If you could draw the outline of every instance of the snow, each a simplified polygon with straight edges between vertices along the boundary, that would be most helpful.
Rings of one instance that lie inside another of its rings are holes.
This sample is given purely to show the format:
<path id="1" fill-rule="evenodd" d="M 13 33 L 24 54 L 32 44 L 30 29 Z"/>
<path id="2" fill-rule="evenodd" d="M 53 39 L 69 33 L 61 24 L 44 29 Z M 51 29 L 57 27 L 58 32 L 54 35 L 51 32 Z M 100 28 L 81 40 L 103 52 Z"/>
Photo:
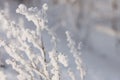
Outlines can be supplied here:
<path id="1" fill-rule="evenodd" d="M 46 11 L 48 9 L 47 13 L 48 21 L 48 25 L 56 34 L 60 41 L 58 43 L 59 46 L 57 46 L 60 52 L 65 52 L 65 56 L 66 55 L 72 56 L 69 54 L 69 50 L 66 45 L 67 45 L 65 34 L 66 30 L 70 31 L 73 37 L 73 38 L 77 44 L 80 42 L 82 43 L 81 50 L 81 54 L 83 62 L 85 66 L 86 70 L 85 80 L 119 80 L 120 78 L 120 54 L 119 30 L 120 32 L 119 23 L 119 19 L 120 11 L 119 5 L 118 9 L 116 12 L 112 10 L 111 3 L 112 5 L 112 0 L 83 0 L 83 10 L 79 6 L 79 0 L 49 0 L 40 0 L 38 1 L 36 0 L 32 2 L 32 1 L 28 3 L 28 5 L 26 1 L 25 3 L 28 7 L 33 6 L 40 8 L 44 2 L 48 4 L 48 8 L 46 4 L 43 6 Z M 20 16 L 22 18 L 24 17 L 15 13 L 19 3 L 18 0 L 0 0 L 0 8 L 1 10 L 5 10 L 5 13 L 12 19 L 16 21 L 16 23 L 20 23 L 19 20 Z M 0 68 L 0 76 L 1 76 L 6 73 L 6 76 L 9 76 L 8 80 L 16 80 L 16 78 L 11 76 L 15 76 L 17 73 L 7 66 L 8 67 L 2 68 Z M 117 31 L 114 30 L 111 25 L 113 16 L 116 15 L 118 20 L 117 25 Z M 29 23 L 25 18 L 25 20 L 21 19 L 25 22 L 24 26 L 30 26 L 31 29 L 35 29 L 32 27 L 34 23 Z M 9 56 L 2 53 L 0 56 L 2 56 L 3 62 Z M 75 76 L 78 80 L 79 80 L 78 74 L 76 71 Z M 49 37 L 45 36 L 44 39 L 47 39 L 44 41 L 48 41 Z M 74 67 L 74 64 L 71 62 L 70 64 Z M 51 46 L 48 46 L 48 49 L 51 49 Z M 50 43 L 45 43 L 46 46 Z M 119 0 L 118 0 L 117 4 L 120 5 L 119 4 Z M 4 71 L 5 69 L 5 73 L 1 72 L 2 71 Z M 71 76 L 73 79 L 74 80 L 74 76 Z M 2 27 L 0 27 L 0 28 L 2 32 Z M 5 52 L 0 49 L 1 50 L 0 52 Z M 0 80 L 5 80 L 1 78 L 0 78 Z M 0 33 L 3 37 L 4 33 L 3 35 Z M 59 2 L 54 2 L 57 1 Z M 70 75 L 72 74 L 71 72 Z"/>

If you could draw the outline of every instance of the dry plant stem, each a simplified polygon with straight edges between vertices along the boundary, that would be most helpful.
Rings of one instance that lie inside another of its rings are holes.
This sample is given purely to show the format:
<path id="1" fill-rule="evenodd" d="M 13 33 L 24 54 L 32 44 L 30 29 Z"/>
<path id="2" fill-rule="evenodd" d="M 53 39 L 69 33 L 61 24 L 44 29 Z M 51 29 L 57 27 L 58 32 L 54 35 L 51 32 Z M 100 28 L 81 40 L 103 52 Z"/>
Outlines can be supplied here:
<path id="1" fill-rule="evenodd" d="M 42 37 L 41 40 L 42 44 L 41 42 L 42 46 L 41 44 L 41 52 L 43 55 L 44 62 L 43 69 L 44 67 L 44 72 L 48 80 L 50 80 L 49 74 L 47 68 L 47 63 L 46 56 L 46 52 L 43 44 Z"/>
<path id="2" fill-rule="evenodd" d="M 44 61 L 42 62 L 44 62 L 43 65 L 43 69 L 45 74 L 47 78 L 47 80 L 51 80 L 50 79 L 49 73 L 47 69 L 47 64 L 46 53 L 43 40 L 42 35 L 42 29 L 40 29 L 41 27 L 39 20 L 38 21 L 38 29 L 35 31 L 40 32 L 36 34 L 39 36 L 40 36 L 41 47 L 40 45 L 41 49 L 40 50 Z M 38 30 L 40 31 L 37 31 Z M 38 38 L 39 38 L 39 37 L 38 36 Z"/>

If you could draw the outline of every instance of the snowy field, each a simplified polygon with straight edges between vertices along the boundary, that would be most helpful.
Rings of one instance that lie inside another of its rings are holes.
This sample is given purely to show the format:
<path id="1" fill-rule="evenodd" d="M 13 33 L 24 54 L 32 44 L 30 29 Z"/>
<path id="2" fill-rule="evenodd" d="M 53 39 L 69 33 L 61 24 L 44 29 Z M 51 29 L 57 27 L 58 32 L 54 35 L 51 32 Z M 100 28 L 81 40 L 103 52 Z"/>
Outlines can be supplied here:
<path id="1" fill-rule="evenodd" d="M 80 54 L 81 54 L 79 59 L 83 59 L 82 60 L 83 69 L 87 72 L 86 73 L 83 80 L 120 80 L 120 21 L 120 1 L 118 0 L 0 0 L 0 11 L 4 11 L 4 12 L 8 18 L 9 16 L 10 20 L 15 20 L 15 23 L 21 26 L 25 26 L 25 28 L 29 28 L 31 30 L 35 30 L 35 25 L 34 25 L 31 20 L 30 22 L 26 19 L 24 15 L 18 14 L 16 12 L 16 8 L 17 10 L 19 4 L 22 3 L 26 5 L 28 7 L 38 7 L 39 11 L 41 9 L 43 4 L 46 3 L 48 4 L 47 17 L 48 22 L 47 24 L 49 29 L 52 30 L 57 38 L 57 51 L 62 53 L 68 56 L 69 58 L 70 66 L 72 69 L 74 73 L 76 79 L 74 80 L 82 80 L 79 72 L 75 70 L 76 66 L 75 67 L 75 63 L 72 62 L 74 58 L 71 58 L 73 54 L 70 54 L 70 50 L 67 46 L 67 40 L 65 32 L 68 31 L 71 33 L 72 38 L 78 46 L 80 42 Z M 2 46 L 0 49 L 0 66 L 1 64 L 0 71 L 0 80 L 18 80 L 16 76 L 20 74 L 13 70 L 11 66 L 5 63 L 5 60 L 11 58 L 5 51 Z M 44 45 L 46 49 L 46 51 L 50 51 L 52 49 L 52 45 L 50 41 L 50 36 L 45 32 L 47 31 L 43 31 L 43 37 Z M 5 24 L 4 19 L 0 17 L 0 39 L 3 38 L 8 42 L 10 40 L 6 39 L 5 33 L 4 30 L 7 27 L 3 25 Z M 62 71 L 62 76 L 61 80 L 73 80 L 75 79 L 70 79 L 67 74 L 66 70 L 68 69 L 63 66 L 61 67 Z M 32 79 L 35 80 L 43 80 L 41 79 Z M 75 45 L 76 50 L 77 49 L 77 45 Z M 35 50 L 36 53 L 39 50 Z M 55 79 L 49 79 L 51 80 L 55 80 Z M 14 42 L 12 43 L 16 43 L 18 42 Z M 55 78 L 58 80 L 60 79 Z M 6 79 L 3 78 L 6 77 Z M 31 79 L 26 79 L 29 80 Z"/>

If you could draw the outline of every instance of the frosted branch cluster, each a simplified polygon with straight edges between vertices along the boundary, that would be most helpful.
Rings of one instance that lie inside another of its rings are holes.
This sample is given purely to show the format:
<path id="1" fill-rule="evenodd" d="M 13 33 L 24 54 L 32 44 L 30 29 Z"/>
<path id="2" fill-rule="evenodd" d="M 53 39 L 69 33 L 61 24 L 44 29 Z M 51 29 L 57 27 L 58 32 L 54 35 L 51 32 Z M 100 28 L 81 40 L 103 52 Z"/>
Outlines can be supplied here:
<path id="1" fill-rule="evenodd" d="M 17 24 L 13 21 L 10 20 L 9 17 L 5 16 L 4 11 L 1 11 L 0 14 L 0 20 L 4 21 L 5 22 L 1 25 L 6 27 L 3 30 L 3 31 L 6 36 L 6 38 L 1 37 L 0 40 L 0 47 L 3 47 L 7 53 L 10 57 L 10 59 L 8 59 L 7 58 L 6 63 L 11 65 L 14 70 L 18 73 L 17 75 L 17 79 L 20 80 L 62 80 L 62 75 L 61 77 L 62 71 L 61 65 L 63 65 L 63 67 L 68 69 L 68 71 L 69 75 L 66 77 L 71 77 L 72 80 L 76 80 L 75 79 L 74 73 L 70 70 L 70 66 L 68 62 L 69 58 L 64 54 L 60 52 L 57 51 L 56 45 L 57 45 L 56 41 L 56 37 L 55 37 L 53 32 L 46 26 L 47 21 L 46 16 L 46 12 L 48 8 L 47 4 L 44 4 L 41 10 L 35 7 L 28 8 L 24 5 L 23 4 L 19 5 L 16 11 L 16 12 L 25 16 L 27 20 L 33 22 L 36 27 L 35 26 L 35 30 L 32 30 L 23 26 Z M 82 66 L 82 61 L 80 57 L 79 55 L 78 57 L 78 52 L 74 45 L 75 45 L 74 41 L 71 38 L 68 32 L 66 32 L 67 36 L 68 45 L 73 56 L 74 57 L 77 68 L 80 72 L 80 76 L 82 80 L 85 74 L 85 72 Z M 44 44 L 44 41 L 42 37 L 42 33 L 44 30 L 48 32 L 47 33 L 50 37 L 51 35 L 51 39 L 53 46 L 53 47 L 51 51 L 46 51 Z M 4 74 L 2 73 L 0 73 L 0 74 Z M 3 80 L 5 80 L 4 78 Z M 35 51 L 36 50 L 38 51 Z"/>

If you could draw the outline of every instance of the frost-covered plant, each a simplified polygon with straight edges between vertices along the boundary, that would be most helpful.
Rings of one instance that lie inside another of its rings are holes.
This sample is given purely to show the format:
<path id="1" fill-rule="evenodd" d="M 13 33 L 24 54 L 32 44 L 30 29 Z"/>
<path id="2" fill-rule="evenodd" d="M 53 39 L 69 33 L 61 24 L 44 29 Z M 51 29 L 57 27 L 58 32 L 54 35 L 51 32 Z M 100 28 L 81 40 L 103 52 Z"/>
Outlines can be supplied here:
<path id="1" fill-rule="evenodd" d="M 6 59 L 6 63 L 11 65 L 14 70 L 18 72 L 17 79 L 20 80 L 63 80 L 62 77 L 62 70 L 61 65 L 65 66 L 63 67 L 67 69 L 68 69 L 68 77 L 71 77 L 71 80 L 76 80 L 75 77 L 74 73 L 72 71 L 68 62 L 68 58 L 69 59 L 66 55 L 61 53 L 62 52 L 58 52 L 56 47 L 57 43 L 56 42 L 56 38 L 53 33 L 48 27 L 46 24 L 47 22 L 46 16 L 46 12 L 48 8 L 47 4 L 44 4 L 41 10 L 35 7 L 28 8 L 24 5 L 22 4 L 17 8 L 16 12 L 25 16 L 27 20 L 33 22 L 35 26 L 35 30 L 32 30 L 23 26 L 17 24 L 13 21 L 12 21 L 6 16 L 5 15 L 3 11 L 0 12 L 0 19 L 5 22 L 3 24 L 4 28 L 3 31 L 6 36 L 6 38 L 0 38 L 0 46 L 3 47 L 8 54 L 11 58 L 7 60 Z M 75 43 L 70 36 L 69 32 L 66 32 L 67 37 L 68 45 L 73 56 L 78 70 L 80 71 L 80 76 L 81 80 L 83 80 L 83 78 L 85 74 L 85 72 L 82 66 L 82 61 L 78 54 L 80 54 L 79 53 L 75 47 Z M 43 31 L 46 31 L 51 37 L 51 42 L 53 45 L 52 49 L 51 51 L 47 51 L 45 45 L 44 46 L 44 41 L 42 37 Z"/>
<path id="2" fill-rule="evenodd" d="M 81 79 L 83 80 L 83 79 L 85 75 L 85 70 L 83 68 L 82 61 L 80 57 L 80 53 L 75 47 L 75 43 L 72 39 L 69 32 L 67 30 L 66 33 L 68 44 L 69 49 L 70 47 L 70 52 L 73 53 L 73 56 L 75 60 L 77 70 L 79 70 Z M 70 74 L 72 74 L 71 72 Z M 79 45 L 78 44 L 78 46 L 79 46 Z M 73 80 L 74 80 L 74 79 L 73 78 Z"/>

